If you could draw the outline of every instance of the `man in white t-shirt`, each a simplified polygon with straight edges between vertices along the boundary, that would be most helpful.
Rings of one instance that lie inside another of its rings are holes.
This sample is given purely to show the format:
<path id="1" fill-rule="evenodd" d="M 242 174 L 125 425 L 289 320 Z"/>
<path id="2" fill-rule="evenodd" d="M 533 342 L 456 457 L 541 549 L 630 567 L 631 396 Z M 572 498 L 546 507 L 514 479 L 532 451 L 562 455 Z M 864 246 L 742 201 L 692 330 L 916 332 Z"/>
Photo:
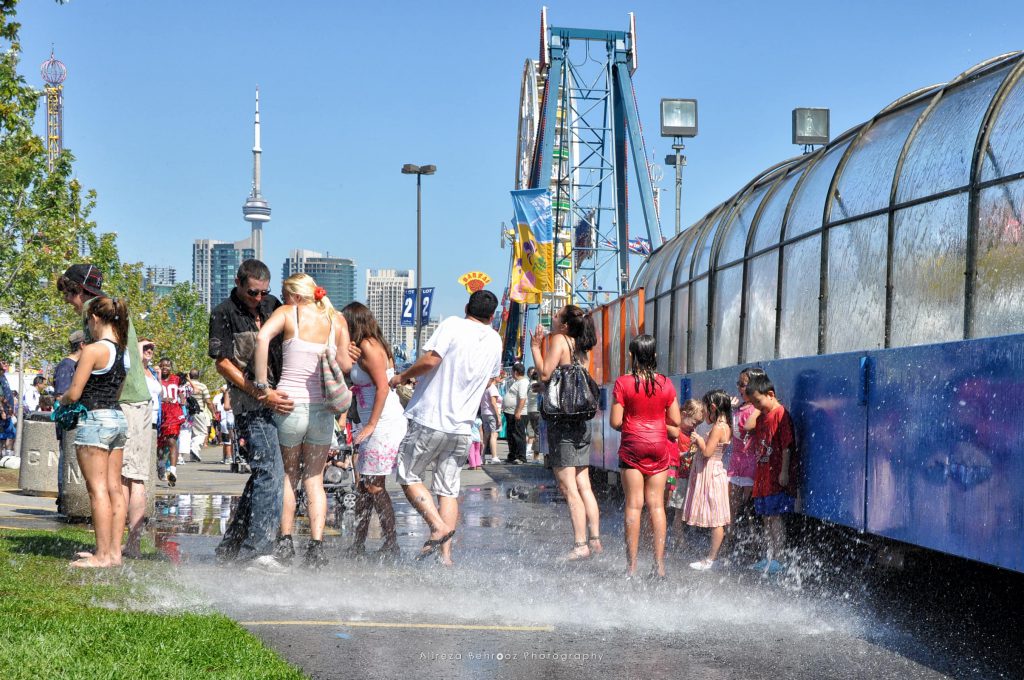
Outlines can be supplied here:
<path id="1" fill-rule="evenodd" d="M 451 567 L 451 541 L 457 519 L 461 469 L 467 459 L 472 427 L 485 389 L 491 378 L 500 371 L 501 339 L 490 325 L 498 300 L 490 291 L 482 290 L 472 294 L 466 307 L 466 318 L 446 318 L 423 347 L 423 352 L 415 364 L 391 378 L 392 387 L 418 377 L 416 388 L 404 412 L 410 424 L 400 447 L 396 477 L 410 502 L 424 518 L 430 528 L 430 537 L 417 558 L 422 559 L 441 550 L 441 563 Z M 430 464 L 434 466 L 431 488 L 429 492 L 421 478 Z M 430 493 L 438 495 L 439 510 Z"/>

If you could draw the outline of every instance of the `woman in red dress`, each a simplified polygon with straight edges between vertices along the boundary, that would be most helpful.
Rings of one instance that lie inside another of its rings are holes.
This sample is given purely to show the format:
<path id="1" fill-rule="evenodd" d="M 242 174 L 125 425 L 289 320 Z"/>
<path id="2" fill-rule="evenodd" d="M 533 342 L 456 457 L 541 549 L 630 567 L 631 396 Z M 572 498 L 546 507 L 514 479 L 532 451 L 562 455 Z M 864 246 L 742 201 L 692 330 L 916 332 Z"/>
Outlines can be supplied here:
<path id="1" fill-rule="evenodd" d="M 664 495 L 669 466 L 669 434 L 677 436 L 681 418 L 675 390 L 671 382 L 656 371 L 655 338 L 644 333 L 630 342 L 631 373 L 619 377 L 614 384 L 610 426 L 621 433 L 619 453 L 621 475 L 626 498 L 625 519 L 625 536 L 627 552 L 627 578 L 636 573 L 641 514 L 645 503 L 648 509 L 654 534 L 654 568 L 651 576 L 665 577 L 664 556 L 666 533 Z"/>

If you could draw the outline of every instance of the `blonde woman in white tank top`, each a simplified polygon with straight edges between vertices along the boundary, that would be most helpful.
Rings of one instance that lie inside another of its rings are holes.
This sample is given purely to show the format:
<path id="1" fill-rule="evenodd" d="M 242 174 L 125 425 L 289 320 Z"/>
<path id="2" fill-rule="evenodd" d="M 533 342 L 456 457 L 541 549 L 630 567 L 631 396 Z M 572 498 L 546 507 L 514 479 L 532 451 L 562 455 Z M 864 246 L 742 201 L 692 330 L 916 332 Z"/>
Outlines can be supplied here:
<path id="1" fill-rule="evenodd" d="M 322 545 L 327 506 L 326 496 L 323 486 L 323 474 L 334 428 L 334 415 L 324 404 L 320 358 L 328 346 L 337 347 L 337 361 L 346 372 L 352 367 L 348 353 L 349 337 L 347 324 L 343 316 L 333 308 L 325 290 L 306 274 L 295 274 L 284 281 L 282 298 L 285 303 L 274 312 L 258 332 L 254 371 L 257 383 L 266 383 L 269 346 L 272 339 L 283 333 L 283 360 L 280 378 L 274 389 L 286 395 L 294 402 L 294 409 L 289 414 L 275 414 L 285 474 L 284 502 L 279 536 L 274 556 L 287 563 L 295 554 L 292 537 L 295 514 L 295 492 L 301 478 L 307 497 L 311 539 L 304 558 L 304 566 L 319 569 L 327 563 Z"/>

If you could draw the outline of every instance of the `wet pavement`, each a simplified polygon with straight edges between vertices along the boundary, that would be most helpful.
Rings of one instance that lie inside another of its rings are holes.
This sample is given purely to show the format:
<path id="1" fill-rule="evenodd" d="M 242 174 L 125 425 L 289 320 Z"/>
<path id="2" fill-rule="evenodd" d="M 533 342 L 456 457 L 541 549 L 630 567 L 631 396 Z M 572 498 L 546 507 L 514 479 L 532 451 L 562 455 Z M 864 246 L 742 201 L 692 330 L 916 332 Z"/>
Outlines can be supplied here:
<path id="1" fill-rule="evenodd" d="M 192 495 L 162 506 L 161 548 L 180 564 L 176 586 L 157 593 L 167 608 L 217 609 L 236 619 L 313 678 L 412 677 L 682 678 L 863 678 L 1019 677 L 1019 634 L 1008 637 L 999 631 L 1018 630 L 1023 615 L 1005 604 L 1024 582 L 1022 577 L 930 554 L 911 553 L 902 572 L 879 567 L 875 547 L 836 530 L 808 522 L 803 528 L 803 547 L 788 573 L 772 580 L 738 566 L 718 572 L 695 573 L 686 564 L 701 555 L 703 537 L 695 533 L 689 551 L 669 556 L 667 581 L 623 578 L 621 500 L 612 496 L 602 501 L 605 553 L 582 563 L 559 562 L 571 544 L 566 507 L 540 466 L 497 466 L 484 483 L 465 485 L 452 569 L 411 560 L 427 535 L 426 527 L 397 490 L 393 492 L 403 557 L 394 563 L 342 558 L 350 533 L 349 519 L 332 528 L 327 539 L 331 565 L 317 574 L 294 568 L 291 574 L 275 576 L 215 565 L 212 554 L 232 498 Z M 650 558 L 642 554 L 640 574 L 650 568 Z M 740 551 L 740 562 L 749 561 L 753 553 Z M 370 551 L 380 544 L 371 533 Z M 172 530 L 176 522 L 190 534 Z"/>
<path id="2" fill-rule="evenodd" d="M 902 552 L 896 544 L 881 544 L 814 522 L 794 523 L 794 543 L 801 545 L 788 573 L 771 580 L 741 567 L 756 555 L 741 544 L 736 566 L 718 572 L 694 573 L 686 565 L 703 554 L 705 537 L 693 532 L 688 550 L 668 556 L 668 580 L 624 579 L 621 499 L 612 494 L 601 501 L 605 553 L 582 563 L 559 562 L 571 544 L 566 507 L 542 466 L 499 466 L 464 472 L 460 522 L 454 545 L 455 569 L 412 560 L 428 531 L 396 486 L 392 489 L 403 555 L 397 562 L 343 559 L 350 541 L 352 513 L 331 513 L 326 539 L 331 565 L 317 574 L 296 568 L 288 575 L 272 576 L 214 564 L 213 551 L 246 477 L 214 464 L 187 465 L 175 491 L 159 484 L 155 536 L 162 554 L 176 564 L 173 583 L 148 583 L 150 606 L 159 611 L 220 611 L 237 620 L 313 678 L 389 677 L 604 678 L 857 678 L 1022 677 L 1020 634 L 1024 616 L 1018 604 L 1024 576 L 924 551 Z M 57 525 L 52 501 L 0 490 L 0 526 L 42 529 Z M 380 545 L 379 529 L 374 525 L 368 549 Z M 641 575 L 651 567 L 648 553 L 641 551 Z"/>

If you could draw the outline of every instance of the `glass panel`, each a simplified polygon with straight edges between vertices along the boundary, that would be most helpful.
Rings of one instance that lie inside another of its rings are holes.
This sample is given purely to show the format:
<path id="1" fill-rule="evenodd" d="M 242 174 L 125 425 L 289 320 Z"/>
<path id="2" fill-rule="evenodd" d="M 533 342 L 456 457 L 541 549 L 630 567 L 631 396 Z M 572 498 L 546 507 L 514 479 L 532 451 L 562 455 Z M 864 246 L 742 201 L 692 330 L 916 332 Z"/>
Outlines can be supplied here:
<path id="1" fill-rule="evenodd" d="M 659 270 L 657 286 L 657 291 L 659 294 L 670 290 L 672 286 L 675 267 L 680 250 L 686 245 L 687 239 L 681 234 L 671 241 L 666 247 L 668 249 L 664 257 L 664 266 Z"/>
<path id="2" fill-rule="evenodd" d="M 796 183 L 804 172 L 804 166 L 787 177 L 769 198 L 757 224 L 752 251 L 756 252 L 775 244 L 779 243 L 781 225 L 786 209 Z"/>
<path id="3" fill-rule="evenodd" d="M 897 212 L 893 250 L 893 301 L 891 343 L 894 347 L 956 340 L 963 338 L 964 275 L 966 264 L 965 250 L 968 200 L 966 193 L 936 201 L 928 202 Z"/>
<path id="4" fill-rule="evenodd" d="M 669 353 L 671 329 L 671 306 L 672 298 L 670 294 L 658 299 L 658 307 L 657 330 L 655 334 L 658 371 L 667 375 L 670 364 L 670 357 Z"/>
<path id="5" fill-rule="evenodd" d="M 710 260 L 710 255 L 715 236 L 720 228 L 722 228 L 724 221 L 732 216 L 732 208 L 730 207 L 722 212 L 719 219 L 715 220 L 711 228 L 707 231 L 700 248 L 695 276 L 708 271 Z"/>
<path id="6" fill-rule="evenodd" d="M 690 368 L 691 373 L 706 370 L 707 366 L 707 332 L 708 310 L 708 281 L 706 277 L 693 284 L 693 310 L 691 318 L 691 344 L 690 353 L 692 361 Z"/>
<path id="7" fill-rule="evenodd" d="M 653 336 L 655 329 L 655 301 L 649 299 L 645 301 L 645 333 L 652 334 Z"/>
<path id="8" fill-rule="evenodd" d="M 739 327 L 741 304 L 742 276 L 743 264 L 738 264 L 718 273 L 716 281 L 714 334 L 713 345 L 713 368 L 717 368 L 736 365 L 738 359 Z"/>
<path id="9" fill-rule="evenodd" d="M 849 145 L 848 141 L 827 151 L 825 156 L 811 168 L 810 174 L 801 186 L 787 220 L 785 238 L 789 239 L 822 227 L 825 198 L 837 166 L 843 154 Z"/>
<path id="10" fill-rule="evenodd" d="M 775 358 L 775 340 L 778 267 L 778 249 L 755 258 L 749 262 L 746 307 L 745 340 L 744 360 L 750 362 Z"/>
<path id="11" fill-rule="evenodd" d="M 893 179 L 897 162 L 910 130 L 931 99 L 926 99 L 908 108 L 889 115 L 873 124 L 862 136 L 842 172 L 837 185 L 838 193 L 834 199 L 830 219 L 834 221 L 889 206 Z"/>
<path id="12" fill-rule="evenodd" d="M 604 310 L 600 308 L 594 310 L 593 317 L 597 341 L 591 352 L 591 359 L 593 367 L 592 373 L 595 380 L 601 385 L 606 381 L 603 368 L 603 320 Z"/>
<path id="13" fill-rule="evenodd" d="M 1024 180 L 1009 184 L 991 187 L 982 192 L 979 204 L 979 221 L 977 251 L 977 272 L 975 298 L 975 320 L 974 333 L 978 337 L 1024 332 L 1024 229 L 1022 215 L 1024 211 Z"/>
<path id="14" fill-rule="evenodd" d="M 981 179 L 989 180 L 1024 171 L 1024 78 L 1020 78 L 1007 96 L 992 125 L 988 148 L 984 158 Z"/>
<path id="15" fill-rule="evenodd" d="M 897 201 L 901 202 L 966 185 L 969 181 L 973 151 L 983 116 L 995 91 L 1001 83 L 1008 68 L 1004 67 L 985 76 L 946 92 L 921 125 L 907 153 L 897 188 Z"/>
<path id="16" fill-rule="evenodd" d="M 609 381 L 612 382 L 622 373 L 621 358 L 620 323 L 620 316 L 618 306 L 614 304 L 605 309 L 610 318 L 609 325 L 609 330 L 610 336 L 608 344 L 609 348 Z M 649 305 L 648 312 L 654 305 Z M 653 314 L 650 319 L 654 319 Z"/>
<path id="17" fill-rule="evenodd" d="M 743 257 L 745 253 L 746 244 L 751 224 L 758 208 L 772 183 L 768 182 L 757 188 L 745 198 L 739 211 L 735 214 L 728 228 L 728 232 L 723 243 L 717 259 L 719 266 L 732 262 Z"/>
<path id="18" fill-rule="evenodd" d="M 687 355 L 687 333 L 689 326 L 689 289 L 687 285 L 675 291 L 674 296 L 675 313 L 673 325 L 672 356 L 673 372 L 678 374 L 687 373 L 686 359 Z"/>
<path id="19" fill-rule="evenodd" d="M 778 355 L 782 358 L 815 355 L 817 350 L 819 319 L 820 267 L 820 234 L 785 247 L 783 254 L 783 267 L 780 350 Z"/>
<path id="20" fill-rule="evenodd" d="M 887 214 L 829 229 L 828 276 L 828 303 L 826 315 L 826 352 L 832 353 L 874 349 L 884 347 L 886 269 L 888 222 Z"/>

